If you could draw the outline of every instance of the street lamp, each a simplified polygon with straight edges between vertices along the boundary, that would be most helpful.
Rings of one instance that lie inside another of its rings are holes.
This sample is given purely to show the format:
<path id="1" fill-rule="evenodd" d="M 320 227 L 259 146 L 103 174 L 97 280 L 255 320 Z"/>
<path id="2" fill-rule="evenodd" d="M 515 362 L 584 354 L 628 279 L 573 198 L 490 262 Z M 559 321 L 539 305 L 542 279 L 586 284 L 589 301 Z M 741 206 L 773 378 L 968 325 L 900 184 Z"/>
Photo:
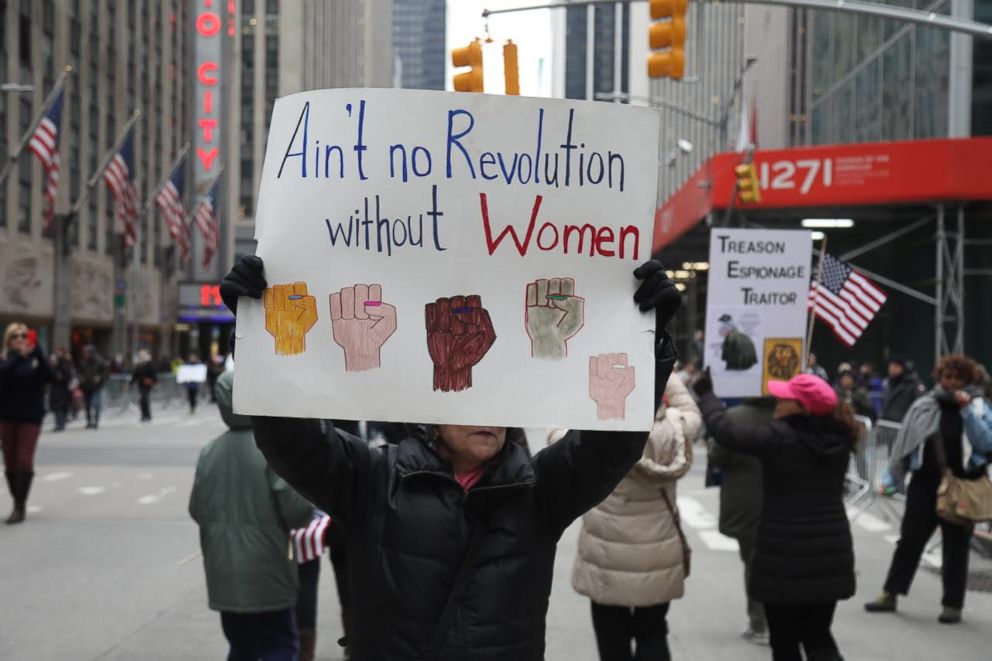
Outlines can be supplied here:
<path id="1" fill-rule="evenodd" d="M 666 158 L 667 166 L 671 168 L 675 166 L 678 155 L 680 153 L 687 155 L 693 150 L 693 144 L 689 141 L 683 138 L 679 138 L 675 147 L 669 151 Z"/>

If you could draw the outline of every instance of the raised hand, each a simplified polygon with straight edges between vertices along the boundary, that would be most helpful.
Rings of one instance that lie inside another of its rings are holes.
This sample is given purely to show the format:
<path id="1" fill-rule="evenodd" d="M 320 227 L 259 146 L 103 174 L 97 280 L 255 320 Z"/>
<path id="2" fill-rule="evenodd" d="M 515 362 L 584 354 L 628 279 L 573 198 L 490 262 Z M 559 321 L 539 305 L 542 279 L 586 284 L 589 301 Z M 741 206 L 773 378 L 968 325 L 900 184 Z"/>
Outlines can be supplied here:
<path id="1" fill-rule="evenodd" d="M 642 281 L 634 295 L 634 301 L 642 312 L 654 309 L 656 314 L 656 329 L 660 331 L 665 328 L 677 311 L 681 302 L 681 296 L 674 283 L 667 275 L 662 263 L 657 260 L 651 260 L 639 266 L 633 273 L 636 278 Z"/>
<path id="2" fill-rule="evenodd" d="M 369 285 L 358 284 L 343 289 L 329 296 L 334 341 L 343 348 L 345 356 L 345 366 L 347 371 L 362 371 L 380 367 L 380 357 L 381 347 L 397 329 L 397 319 L 395 307 L 382 301 L 381 285 L 375 284 Z"/>
<path id="3" fill-rule="evenodd" d="M 628 366 L 628 356 L 624 353 L 608 353 L 590 357 L 589 366 L 589 395 L 597 404 L 597 419 L 604 420 L 625 418 L 625 400 L 635 387 L 634 366 Z"/>
<path id="4" fill-rule="evenodd" d="M 570 278 L 555 278 L 551 279 L 540 279 L 535 282 L 527 284 L 526 299 L 526 328 L 531 341 L 532 356 L 538 358 L 561 359 L 567 355 L 567 341 L 579 332 L 584 324 L 584 299 L 574 295 L 575 281 Z"/>
<path id="5" fill-rule="evenodd" d="M 471 368 L 481 360 L 495 341 L 496 334 L 488 313 L 482 306 L 480 295 L 439 298 L 436 302 L 426 304 L 425 311 L 428 349 L 434 364 L 433 389 L 447 392 L 464 390 L 472 385 Z"/>
<path id="6" fill-rule="evenodd" d="M 301 353 L 305 350 L 305 335 L 317 321 L 316 301 L 314 297 L 307 294 L 307 286 L 305 282 L 297 282 L 292 284 L 275 285 L 265 290 L 263 296 L 266 329 L 275 339 L 275 351 L 277 355 L 293 355 Z"/>

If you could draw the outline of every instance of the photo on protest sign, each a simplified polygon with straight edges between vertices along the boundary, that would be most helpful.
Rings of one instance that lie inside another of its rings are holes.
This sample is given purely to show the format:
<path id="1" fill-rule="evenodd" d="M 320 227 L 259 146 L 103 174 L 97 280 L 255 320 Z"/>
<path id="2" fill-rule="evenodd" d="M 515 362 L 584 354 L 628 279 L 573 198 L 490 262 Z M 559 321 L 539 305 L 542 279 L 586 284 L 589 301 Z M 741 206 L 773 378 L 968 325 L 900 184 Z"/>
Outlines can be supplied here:
<path id="1" fill-rule="evenodd" d="M 653 422 L 654 313 L 640 313 L 632 300 L 635 267 L 650 257 L 656 196 L 659 116 L 650 109 L 576 101 L 385 89 L 339 89 L 300 93 L 277 100 L 273 112 L 256 214 L 256 237 L 269 288 L 261 301 L 241 300 L 237 323 L 236 411 L 249 414 L 437 423 L 645 430 Z"/>
<path id="2" fill-rule="evenodd" d="M 705 335 L 705 363 L 710 369 L 716 393 L 722 397 L 751 397 L 767 394 L 767 379 L 791 373 L 796 358 L 801 362 L 807 315 L 807 300 L 810 285 L 812 241 L 810 231 L 713 228 L 710 239 L 710 262 Z"/>

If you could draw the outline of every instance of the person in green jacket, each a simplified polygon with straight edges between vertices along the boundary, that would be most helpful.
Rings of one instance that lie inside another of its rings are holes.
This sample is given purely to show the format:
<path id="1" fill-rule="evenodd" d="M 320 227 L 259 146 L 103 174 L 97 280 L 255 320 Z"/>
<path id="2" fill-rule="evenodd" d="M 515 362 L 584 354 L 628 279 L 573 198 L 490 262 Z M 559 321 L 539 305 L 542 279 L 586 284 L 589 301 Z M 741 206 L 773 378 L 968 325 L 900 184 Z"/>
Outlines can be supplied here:
<path id="1" fill-rule="evenodd" d="M 739 331 L 733 321 L 732 317 L 728 314 L 724 314 L 719 318 L 720 326 L 719 333 L 724 339 L 721 352 L 721 358 L 726 362 L 726 371 L 741 371 L 749 369 L 758 362 L 756 351 L 753 341 L 745 334 Z"/>
<path id="2" fill-rule="evenodd" d="M 273 472 L 255 443 L 249 418 L 232 413 L 233 372 L 226 372 L 217 379 L 216 392 L 218 407 L 229 430 L 212 440 L 200 453 L 188 511 L 200 529 L 200 542 L 206 575 L 209 608 L 220 612 L 223 632 L 230 644 L 230 660 L 294 661 L 300 651 L 294 613 L 299 585 L 296 565 L 288 554 L 290 529 L 306 526 L 313 514 L 313 506 Z"/>

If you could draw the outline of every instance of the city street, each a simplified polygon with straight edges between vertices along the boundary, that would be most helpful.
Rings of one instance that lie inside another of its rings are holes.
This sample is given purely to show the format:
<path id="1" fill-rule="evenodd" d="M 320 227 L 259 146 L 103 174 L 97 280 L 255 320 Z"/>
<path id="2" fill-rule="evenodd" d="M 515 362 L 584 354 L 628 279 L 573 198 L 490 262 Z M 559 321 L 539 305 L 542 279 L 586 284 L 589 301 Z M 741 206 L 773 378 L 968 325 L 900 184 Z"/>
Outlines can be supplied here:
<path id="1" fill-rule="evenodd" d="M 0 593 L 4 598 L 0 628 L 0 660 L 221 659 L 227 652 L 217 613 L 208 611 L 196 527 L 185 512 L 197 454 L 204 443 L 224 429 L 216 410 L 206 402 L 192 418 L 177 402 L 145 426 L 128 413 L 105 420 L 99 431 L 84 430 L 78 420 L 63 434 L 44 433 L 38 448 L 36 480 L 26 524 L 0 528 Z M 987 659 L 992 623 L 992 594 L 969 591 L 964 623 L 951 628 L 936 623 L 940 597 L 939 577 L 932 571 L 920 570 L 912 596 L 900 603 L 899 615 L 866 615 L 860 604 L 877 594 L 898 530 L 885 519 L 886 510 L 877 505 L 854 521 L 859 578 L 858 596 L 840 605 L 834 630 L 846 659 L 859 660 L 943 658 L 951 648 L 956 659 Z M 770 658 L 769 650 L 744 643 L 738 635 L 745 625 L 741 570 L 734 542 L 716 533 L 717 491 L 701 488 L 705 456 L 699 453 L 693 471 L 681 481 L 679 503 L 695 555 L 686 597 L 673 605 L 670 617 L 671 643 L 674 659 L 755 661 Z M 576 524 L 561 541 L 548 624 L 548 659 L 597 659 L 586 599 L 575 594 L 569 582 L 578 529 Z M 318 659 L 342 659 L 336 642 L 341 630 L 330 564 L 323 562 L 318 635 Z M 972 555 L 972 570 L 992 570 L 992 563 Z M 10 497 L 2 491 L 0 505 L 7 509 Z"/>

